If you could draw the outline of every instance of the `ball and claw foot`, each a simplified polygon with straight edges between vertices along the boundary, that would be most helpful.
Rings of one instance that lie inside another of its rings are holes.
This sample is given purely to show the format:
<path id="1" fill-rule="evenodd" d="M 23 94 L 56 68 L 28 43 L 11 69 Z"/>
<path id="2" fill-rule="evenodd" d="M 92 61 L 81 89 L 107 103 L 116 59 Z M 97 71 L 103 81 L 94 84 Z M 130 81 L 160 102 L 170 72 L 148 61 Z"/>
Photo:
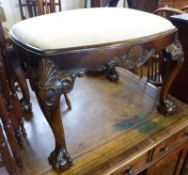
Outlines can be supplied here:
<path id="1" fill-rule="evenodd" d="M 161 113 L 165 115 L 171 115 L 175 113 L 176 111 L 176 107 L 173 103 L 173 102 L 169 100 L 165 100 L 164 102 L 159 102 L 161 103 L 157 105 L 157 110 Z"/>
<path id="2" fill-rule="evenodd" d="M 56 171 L 60 172 L 69 168 L 72 164 L 72 160 L 70 156 L 66 150 L 65 149 L 61 149 L 63 150 L 57 151 L 56 150 L 51 153 L 48 159 L 49 162 Z"/>
<path id="3" fill-rule="evenodd" d="M 111 81 L 114 82 L 114 81 L 118 81 L 119 79 L 119 75 L 115 69 L 115 68 L 112 69 L 106 72 L 106 78 Z"/>

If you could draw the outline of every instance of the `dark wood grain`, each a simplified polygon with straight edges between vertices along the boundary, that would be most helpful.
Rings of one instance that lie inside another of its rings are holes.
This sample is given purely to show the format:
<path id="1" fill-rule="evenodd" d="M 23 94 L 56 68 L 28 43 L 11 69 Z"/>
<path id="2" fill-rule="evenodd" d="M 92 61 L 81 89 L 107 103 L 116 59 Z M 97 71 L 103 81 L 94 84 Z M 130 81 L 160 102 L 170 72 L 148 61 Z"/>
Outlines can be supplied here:
<path id="1" fill-rule="evenodd" d="M 3 130 L 1 124 L 0 125 L 0 148 L 1 160 L 0 162 L 2 162 L 6 169 L 9 174 L 10 175 L 16 175 L 17 173 L 16 165 L 11 154 L 11 152 L 8 147 L 6 140 L 6 138 L 3 132 Z"/>
<path id="2" fill-rule="evenodd" d="M 143 0 L 127 0 L 128 4 L 129 7 L 135 9 L 141 10 L 149 12 L 152 12 L 158 8 L 158 6 L 159 0 L 149 0 L 151 1 Z"/>
<path id="3" fill-rule="evenodd" d="M 23 111 L 31 116 L 31 107 L 29 91 L 27 85 L 26 81 L 26 77 L 23 71 L 23 66 L 21 63 L 19 58 L 16 59 L 17 56 L 16 55 L 10 42 L 11 41 L 6 41 L 5 39 L 3 27 L 1 21 L 0 22 L 0 42 L 1 40 L 0 46 L 0 50 L 2 57 L 4 63 L 7 70 L 7 77 L 12 83 L 17 82 L 22 92 L 21 103 L 22 101 L 22 111 Z M 5 89 L 6 91 L 6 88 Z"/>
<path id="4" fill-rule="evenodd" d="M 19 115 L 18 110 L 20 110 L 20 106 L 16 106 L 16 109 L 15 106 L 16 102 L 14 102 L 14 100 L 18 102 L 19 104 L 18 98 L 16 98 L 16 93 L 12 94 L 10 89 L 8 85 L 6 87 L 5 84 L 9 83 L 7 79 L 5 79 L 6 75 L 5 69 L 1 58 L 0 67 L 0 80 L 1 84 L 0 101 L 0 116 L 7 138 L 10 145 L 11 150 L 15 159 L 17 162 L 18 166 L 22 167 L 22 161 L 20 155 L 20 150 L 18 144 L 19 141 L 21 145 L 21 125 L 20 121 L 22 116 Z M 9 112 L 8 107 L 12 107 L 14 109 L 10 112 Z M 4 94 L 5 91 L 4 88 L 8 88 L 8 92 Z M 5 85 L 3 87 L 2 84 L 4 84 Z M 10 96 L 14 96 L 13 98 Z M 8 98 L 6 97 L 9 96 Z M 17 140 L 16 138 L 17 136 Z"/>
<path id="5" fill-rule="evenodd" d="M 188 1 L 186 0 L 149 0 L 151 1 L 145 0 L 127 0 L 128 4 L 128 5 L 130 8 L 137 9 L 149 12 L 153 12 L 157 9 L 161 7 L 164 8 L 162 7 L 167 7 L 180 9 L 187 5 L 188 3 Z"/>
<path id="6" fill-rule="evenodd" d="M 187 44 L 188 38 L 188 34 L 187 29 L 188 31 L 188 25 L 187 14 L 183 14 L 185 15 L 178 15 L 174 17 L 171 17 L 171 19 L 175 26 L 178 28 L 179 32 L 179 36 L 183 49 L 185 55 L 184 58 L 185 58 L 183 66 L 173 84 L 171 88 L 171 94 L 172 94 L 176 97 L 185 102 L 188 103 L 188 80 L 187 82 L 188 76 L 188 68 L 187 70 L 188 62 L 188 51 L 187 53 L 188 47 L 188 42 Z"/>
<path id="7" fill-rule="evenodd" d="M 56 6 L 60 12 L 62 10 L 61 1 L 61 0 L 30 0 L 19 0 L 19 5 L 21 17 L 23 19 L 29 18 L 40 15 L 45 14 L 52 13 L 56 11 Z M 24 12 L 27 11 L 28 11 L 28 15 Z"/>

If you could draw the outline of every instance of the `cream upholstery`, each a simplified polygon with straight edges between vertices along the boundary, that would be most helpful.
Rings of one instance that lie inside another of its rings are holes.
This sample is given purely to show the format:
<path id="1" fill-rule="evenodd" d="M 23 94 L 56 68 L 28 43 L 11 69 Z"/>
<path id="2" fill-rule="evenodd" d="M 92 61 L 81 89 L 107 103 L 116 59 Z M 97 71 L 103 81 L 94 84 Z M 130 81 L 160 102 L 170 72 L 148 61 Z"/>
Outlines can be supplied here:
<path id="1" fill-rule="evenodd" d="M 93 8 L 91 9 L 85 9 L 73 10 L 62 12 L 45 15 L 25 20 L 18 23 L 13 26 L 11 30 L 11 35 L 19 40 L 23 43 L 27 44 L 40 49 L 54 49 L 75 47 L 92 45 L 95 44 L 100 44 L 125 40 L 148 36 L 171 30 L 176 28 L 169 21 L 161 17 L 148 13 L 140 11 L 130 9 L 120 8 Z"/>

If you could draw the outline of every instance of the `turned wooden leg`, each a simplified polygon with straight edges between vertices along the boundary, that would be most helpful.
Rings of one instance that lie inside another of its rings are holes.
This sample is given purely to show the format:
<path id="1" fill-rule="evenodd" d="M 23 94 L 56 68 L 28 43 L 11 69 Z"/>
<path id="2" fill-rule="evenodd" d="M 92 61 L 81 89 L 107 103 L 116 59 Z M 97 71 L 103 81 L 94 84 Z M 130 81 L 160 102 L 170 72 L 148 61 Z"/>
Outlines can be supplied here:
<path id="1" fill-rule="evenodd" d="M 0 94 L 0 114 L 1 120 L 3 124 L 4 129 L 6 133 L 7 137 L 8 140 L 14 157 L 18 166 L 22 167 L 22 161 L 20 155 L 19 146 L 18 148 L 17 142 L 14 131 L 13 130 L 10 119 L 11 116 L 10 115 L 7 111 L 6 107 L 4 103 L 4 99 L 2 98 L 2 94 Z"/>
<path id="2" fill-rule="evenodd" d="M 6 59 L 5 61 L 8 71 L 13 74 L 9 74 L 7 75 L 13 75 L 18 83 L 22 93 L 22 97 L 21 102 L 23 112 L 30 113 L 31 115 L 31 108 L 30 95 L 26 80 L 26 78 L 21 64 L 21 60 L 17 57 L 12 48 L 8 49 L 7 50 Z M 9 77 L 9 79 L 12 78 L 11 76 Z"/>
<path id="3" fill-rule="evenodd" d="M 20 130 L 19 131 L 15 131 L 15 135 L 17 139 L 20 146 L 22 146 L 22 135 L 25 136 L 26 136 L 26 131 L 24 125 L 23 114 L 21 109 L 21 105 L 17 95 L 15 91 L 13 91 L 12 94 L 12 100 L 13 98 L 12 102 L 13 108 L 11 112 L 12 115 L 14 119 L 18 124 Z"/>
<path id="4" fill-rule="evenodd" d="M 15 90 L 14 85 L 11 80 L 7 78 L 7 73 L 4 65 L 3 60 L 1 60 L 0 65 L 0 75 L 1 87 L 1 91 L 3 95 L 5 102 L 5 103 L 7 106 L 7 110 L 10 114 L 10 119 L 12 123 L 14 129 L 15 135 L 20 145 L 22 144 L 22 135 L 20 125 L 20 121 L 22 120 L 22 116 L 21 107 L 20 103 Z"/>
<path id="5" fill-rule="evenodd" d="M 22 119 L 23 115 L 21 109 L 21 105 L 16 93 L 17 92 L 12 92 L 11 99 L 12 97 L 11 104 L 11 109 L 9 109 L 10 118 L 15 134 L 17 141 L 20 146 L 24 146 L 22 144 L 22 135 L 26 136 L 26 132 L 24 127 L 23 118 Z"/>
<path id="6" fill-rule="evenodd" d="M 169 115 L 174 113 L 176 110 L 176 108 L 174 104 L 169 100 L 167 100 L 168 90 L 169 92 L 170 87 L 176 76 L 182 66 L 183 60 L 183 52 L 180 44 L 178 40 L 176 40 L 167 50 L 163 52 L 164 58 L 165 56 L 166 61 L 162 61 L 164 62 L 162 63 L 167 65 L 162 67 L 166 67 L 165 74 L 163 77 L 163 83 L 161 89 L 159 103 L 157 107 L 158 111 L 165 115 Z"/>
<path id="7" fill-rule="evenodd" d="M 1 123 L 0 126 L 0 158 L 3 160 L 1 160 L 6 168 L 7 172 L 11 175 L 15 175 L 17 174 L 16 172 L 16 168 L 15 163 L 11 155 L 11 153 L 8 148 L 8 146 L 5 139 L 3 132 L 3 130 L 1 126 Z"/>

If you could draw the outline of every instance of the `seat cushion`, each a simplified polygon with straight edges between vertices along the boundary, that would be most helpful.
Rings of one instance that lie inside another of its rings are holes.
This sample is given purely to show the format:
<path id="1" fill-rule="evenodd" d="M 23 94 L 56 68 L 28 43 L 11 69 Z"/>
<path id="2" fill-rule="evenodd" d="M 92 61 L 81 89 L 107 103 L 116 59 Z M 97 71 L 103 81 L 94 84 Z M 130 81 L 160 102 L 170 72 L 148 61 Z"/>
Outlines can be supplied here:
<path id="1" fill-rule="evenodd" d="M 159 16 L 145 12 L 124 8 L 93 8 L 89 9 L 83 9 L 73 10 L 55 13 L 32 18 L 22 21 L 14 25 L 11 29 L 11 36 L 15 39 L 24 44 L 39 49 L 46 50 L 53 49 L 51 50 L 58 49 L 87 46 L 124 41 L 134 39 L 151 36 L 165 32 L 176 29 L 171 23 L 171 22 Z"/>

